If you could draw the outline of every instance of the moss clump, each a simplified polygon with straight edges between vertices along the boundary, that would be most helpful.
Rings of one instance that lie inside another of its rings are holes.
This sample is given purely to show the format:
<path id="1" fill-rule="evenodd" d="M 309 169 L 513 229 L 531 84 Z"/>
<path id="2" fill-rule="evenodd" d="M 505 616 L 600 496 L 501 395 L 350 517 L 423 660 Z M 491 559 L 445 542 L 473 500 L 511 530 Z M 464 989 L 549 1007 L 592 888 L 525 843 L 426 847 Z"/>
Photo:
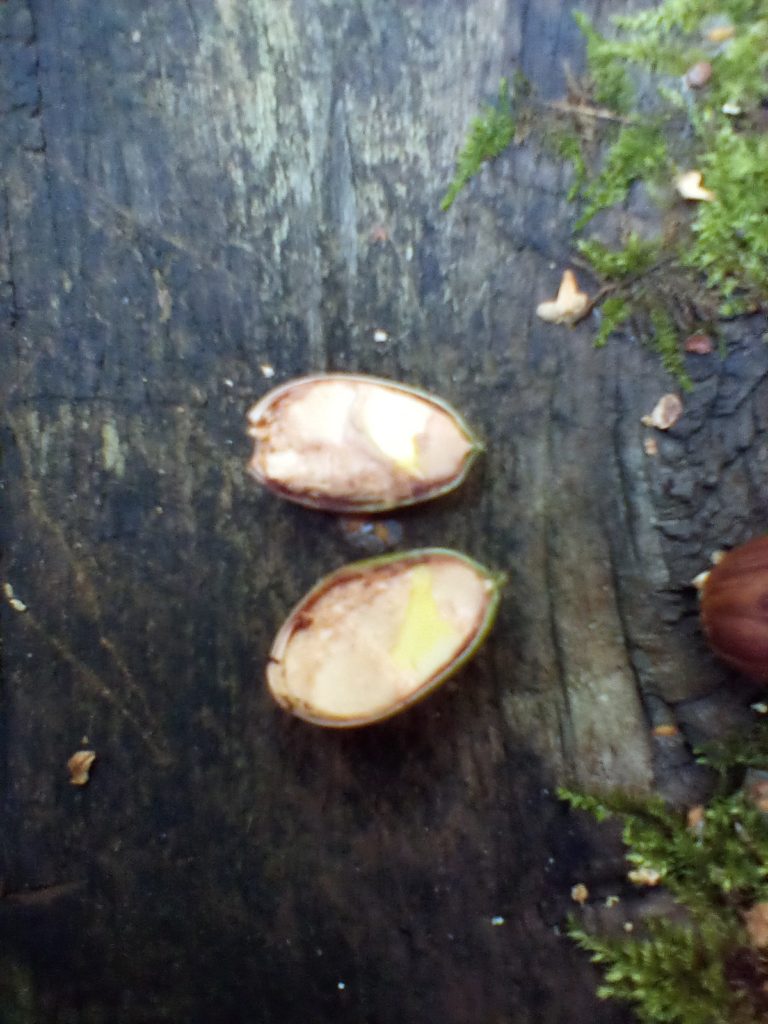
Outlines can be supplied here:
<path id="1" fill-rule="evenodd" d="M 603 284 L 605 296 L 600 305 L 601 324 L 594 341 L 597 347 L 604 345 L 612 334 L 627 324 L 631 325 L 635 334 L 644 337 L 647 343 L 659 356 L 663 365 L 685 391 L 693 387 L 686 372 L 679 337 L 684 330 L 713 316 L 715 311 L 701 302 L 697 306 L 681 309 L 680 295 L 695 295 L 696 286 L 692 276 L 672 258 L 658 239 L 646 240 L 631 232 L 623 248 L 612 249 L 594 239 L 581 239 L 576 246 Z"/>
<path id="2" fill-rule="evenodd" d="M 580 12 L 574 12 L 574 17 L 586 41 L 587 57 L 592 83 L 592 92 L 595 100 L 617 112 L 624 113 L 629 112 L 634 100 L 634 90 L 626 70 L 616 58 L 613 46 L 599 33 L 594 29 L 587 16 Z"/>
<path id="3" fill-rule="evenodd" d="M 596 239 L 580 240 L 577 244 L 578 250 L 589 262 L 597 274 L 606 279 L 611 279 L 625 283 L 646 276 L 664 261 L 664 254 L 657 240 L 645 240 L 636 233 L 632 233 L 627 237 L 624 247 L 618 250 L 613 250 Z"/>
<path id="4" fill-rule="evenodd" d="M 568 197 L 579 207 L 574 230 L 579 233 L 601 213 L 623 207 L 634 188 L 642 187 L 658 206 L 660 230 L 651 244 L 660 253 L 642 269 L 636 236 L 630 235 L 607 257 L 592 237 L 581 241 L 581 252 L 601 284 L 595 307 L 604 306 L 596 343 L 600 345 L 629 321 L 660 355 L 666 368 L 684 387 L 688 385 L 680 341 L 686 334 L 703 329 L 712 332 L 716 319 L 763 310 L 768 288 L 768 0 L 665 0 L 655 7 L 612 19 L 611 36 L 600 33 L 583 13 L 575 16 L 586 41 L 588 76 L 586 82 L 571 81 L 567 101 L 541 102 L 530 91 L 515 100 L 515 118 L 502 99 L 474 122 L 459 160 L 455 179 L 442 204 L 446 209 L 484 161 L 497 156 L 515 137 L 515 123 L 573 165 L 575 178 Z M 675 190 L 677 174 L 692 169 L 700 171 L 713 200 L 687 203 Z M 706 61 L 712 76 L 698 87 L 687 85 L 685 72 Z M 666 274 L 655 272 L 662 261 Z"/>
<path id="5" fill-rule="evenodd" d="M 441 209 L 448 210 L 459 193 L 479 170 L 484 163 L 500 155 L 513 141 L 516 124 L 512 111 L 512 106 L 508 83 L 506 79 L 501 80 L 496 106 L 489 105 L 472 123 L 464 146 L 458 156 L 455 176 L 441 202 Z"/>
<path id="6" fill-rule="evenodd" d="M 646 83 L 642 110 L 637 103 L 630 124 L 606 133 L 607 149 L 595 175 L 579 190 L 583 209 L 575 229 L 580 230 L 599 213 L 624 202 L 633 183 L 641 181 L 658 203 L 665 226 L 657 239 L 677 284 L 677 298 L 672 306 L 664 294 L 653 295 L 653 283 L 629 296 L 621 292 L 621 277 L 588 247 L 581 249 L 604 285 L 615 285 L 629 306 L 644 305 L 650 343 L 661 356 L 666 369 L 686 386 L 679 340 L 703 320 L 757 311 L 765 299 L 768 288 L 768 115 L 764 105 L 768 92 L 768 3 L 764 0 L 667 0 L 658 7 L 613 19 L 616 37 L 609 39 L 599 34 L 582 14 L 576 17 L 586 37 L 593 94 L 618 112 L 628 109 L 622 99 L 612 100 L 604 86 L 610 68 Z M 672 188 L 678 171 L 693 168 L 700 170 L 714 200 L 687 205 Z M 599 343 L 629 318 L 615 295 L 598 337 Z M 701 61 L 710 62 L 711 80 L 698 90 L 687 86 L 683 73 Z M 626 254 L 615 253 L 615 267 L 638 255 L 629 242 Z"/>
<path id="7" fill-rule="evenodd" d="M 701 758 L 717 768 L 722 783 L 709 805 L 686 812 L 675 810 L 655 795 L 644 799 L 621 793 L 598 797 L 561 790 L 559 794 L 575 808 L 591 812 L 599 821 L 616 815 L 622 822 L 628 865 L 654 874 L 673 897 L 680 910 L 680 922 L 652 916 L 637 930 L 616 938 L 590 934 L 572 918 L 568 933 L 605 972 L 599 996 L 629 1001 L 639 1020 L 652 1024 L 744 1024 L 768 1018 L 768 950 L 747 924 L 756 907 L 768 914 L 768 824 L 764 807 L 765 795 L 735 782 L 746 764 L 768 764 L 768 729 L 762 725 L 753 735 L 709 751 Z"/>
<path id="8" fill-rule="evenodd" d="M 646 936 L 640 940 L 628 938 L 609 943 L 594 937 L 574 926 L 569 933 L 580 947 L 590 953 L 593 961 L 605 969 L 605 982 L 598 989 L 599 997 L 619 999 L 631 1003 L 637 1019 L 648 1024 L 754 1024 L 753 1012 L 744 1000 L 730 988 L 724 965 L 736 938 L 719 922 L 711 921 L 698 929 L 677 925 L 662 919 L 648 921 Z"/>
<path id="9" fill-rule="evenodd" d="M 576 230 L 580 230 L 600 211 L 623 202 L 627 197 L 631 186 L 637 181 L 656 181 L 670 176 L 670 166 L 665 139 L 658 125 L 651 123 L 623 126 L 607 153 L 603 168 L 582 190 L 581 198 L 586 206 L 576 224 Z"/>
<path id="10" fill-rule="evenodd" d="M 717 291 L 721 299 L 721 314 L 728 316 L 751 311 L 768 295 L 768 134 L 743 133 L 727 123 L 715 131 L 708 150 L 700 157 L 708 185 L 717 197 L 715 202 L 702 204 L 692 225 L 692 235 L 687 252 L 681 254 L 686 264 L 702 272 L 710 289 Z"/>

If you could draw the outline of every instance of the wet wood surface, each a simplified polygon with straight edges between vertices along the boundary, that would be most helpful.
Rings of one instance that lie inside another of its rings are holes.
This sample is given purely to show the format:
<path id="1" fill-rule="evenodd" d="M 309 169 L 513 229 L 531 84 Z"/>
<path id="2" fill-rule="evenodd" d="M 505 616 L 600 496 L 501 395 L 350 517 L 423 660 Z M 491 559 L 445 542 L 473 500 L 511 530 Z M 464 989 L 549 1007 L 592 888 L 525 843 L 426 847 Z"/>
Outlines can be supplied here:
<path id="1" fill-rule="evenodd" d="M 604 838 L 571 819 L 552 794 L 556 784 L 647 787 L 656 774 L 679 797 L 698 779 L 683 737 L 652 741 L 653 716 L 676 714 L 695 738 L 741 713 L 701 638 L 690 581 L 716 549 L 764 529 L 768 355 L 757 324 L 732 325 L 729 354 L 689 358 L 696 384 L 681 420 L 646 456 L 641 418 L 674 383 L 630 336 L 594 350 L 595 317 L 570 330 L 537 321 L 535 303 L 554 294 L 570 248 L 569 169 L 523 144 L 486 169 L 445 215 L 438 207 L 470 119 L 517 67 L 549 99 L 564 95 L 563 61 L 580 62 L 579 36 L 566 3 L 263 0 L 147 4 L 70 0 L 8 0 L 0 5 L 0 158 L 0 302 L 3 388 L 4 544 L 0 1006 L 10 1021 L 55 1022 L 257 1021 L 596 1024 L 627 1019 L 623 1010 L 596 1001 L 592 969 L 560 934 L 573 883 L 601 871 Z M 271 704 L 263 684 L 264 659 L 279 622 L 316 579 L 360 554 L 334 518 L 281 502 L 246 477 L 245 410 L 275 383 L 322 369 L 373 373 L 429 389 L 455 405 L 484 439 L 488 451 L 459 493 L 401 516 L 402 548 L 436 544 L 460 549 L 509 576 L 497 628 L 477 659 L 430 701 L 383 725 L 341 735 L 292 720 Z M 79 748 L 98 754 L 87 786 L 71 786 L 65 762 Z"/>

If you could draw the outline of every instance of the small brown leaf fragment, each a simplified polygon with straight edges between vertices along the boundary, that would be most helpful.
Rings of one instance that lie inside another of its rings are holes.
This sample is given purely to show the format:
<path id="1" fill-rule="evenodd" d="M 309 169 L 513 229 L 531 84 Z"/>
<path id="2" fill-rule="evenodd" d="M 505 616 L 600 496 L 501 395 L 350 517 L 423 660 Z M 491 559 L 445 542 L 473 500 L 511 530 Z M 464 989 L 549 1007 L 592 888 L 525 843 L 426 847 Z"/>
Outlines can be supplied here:
<path id="1" fill-rule="evenodd" d="M 672 723 L 664 723 L 656 726 L 652 729 L 652 735 L 656 737 L 670 737 L 679 735 L 679 730 L 677 726 Z"/>
<path id="2" fill-rule="evenodd" d="M 678 421 L 683 411 L 683 405 L 681 400 L 677 395 L 670 393 L 661 397 L 651 413 L 642 417 L 640 422 L 645 426 L 654 427 L 660 430 L 667 430 Z"/>
<path id="3" fill-rule="evenodd" d="M 684 350 L 688 353 L 704 355 L 709 354 L 713 351 L 714 345 L 710 336 L 704 333 L 695 333 L 687 337 L 684 343 Z"/>
<path id="4" fill-rule="evenodd" d="M 649 456 L 656 456 L 658 453 L 658 443 L 654 437 L 649 437 L 644 439 L 643 446 L 645 454 Z"/>
<path id="5" fill-rule="evenodd" d="M 751 801 L 758 810 L 763 813 L 768 812 L 768 779 L 758 779 L 750 784 L 748 788 L 748 796 Z"/>
<path id="6" fill-rule="evenodd" d="M 90 770 L 96 758 L 96 753 L 92 750 L 80 750 L 71 756 L 67 762 L 67 766 L 70 776 L 70 784 L 78 786 L 85 786 L 89 780 Z"/>
<path id="7" fill-rule="evenodd" d="M 748 936 L 753 947 L 762 948 L 768 946 L 768 902 L 759 902 L 743 913 L 743 917 Z"/>
<path id="8" fill-rule="evenodd" d="M 687 86 L 691 88 L 700 88 L 706 85 L 712 77 L 712 64 L 708 61 L 699 61 L 688 69 L 684 76 L 684 81 Z"/>
<path id="9" fill-rule="evenodd" d="M 713 201 L 716 194 L 702 185 L 702 172 L 694 169 L 680 174 L 675 180 L 675 188 L 682 198 L 692 201 Z"/>
<path id="10" fill-rule="evenodd" d="M 566 269 L 563 274 L 556 299 L 541 302 L 537 307 L 536 313 L 539 318 L 551 323 L 574 325 L 588 313 L 591 307 L 589 295 L 580 289 L 574 273 L 571 269 Z"/>
<path id="11" fill-rule="evenodd" d="M 589 892 L 587 886 L 583 883 L 576 883 L 571 889 L 571 899 L 582 906 L 589 898 Z"/>
<path id="12" fill-rule="evenodd" d="M 688 810 L 686 820 L 688 829 L 693 832 L 698 832 L 703 829 L 705 817 L 705 809 L 703 805 L 695 805 Z"/>

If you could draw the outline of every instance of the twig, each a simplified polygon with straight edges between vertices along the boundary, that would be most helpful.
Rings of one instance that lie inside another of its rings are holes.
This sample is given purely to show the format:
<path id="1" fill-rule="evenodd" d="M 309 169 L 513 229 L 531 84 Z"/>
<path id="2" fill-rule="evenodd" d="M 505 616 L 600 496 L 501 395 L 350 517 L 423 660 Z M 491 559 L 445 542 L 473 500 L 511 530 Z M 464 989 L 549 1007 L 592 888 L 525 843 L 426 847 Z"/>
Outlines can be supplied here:
<path id="1" fill-rule="evenodd" d="M 550 109 L 564 113 L 585 117 L 597 120 L 605 120 L 618 123 L 627 124 L 633 123 L 634 119 L 614 112 L 606 108 L 593 107 L 587 104 L 573 103 L 563 100 L 555 100 L 551 101 L 542 101 L 542 105 Z"/>

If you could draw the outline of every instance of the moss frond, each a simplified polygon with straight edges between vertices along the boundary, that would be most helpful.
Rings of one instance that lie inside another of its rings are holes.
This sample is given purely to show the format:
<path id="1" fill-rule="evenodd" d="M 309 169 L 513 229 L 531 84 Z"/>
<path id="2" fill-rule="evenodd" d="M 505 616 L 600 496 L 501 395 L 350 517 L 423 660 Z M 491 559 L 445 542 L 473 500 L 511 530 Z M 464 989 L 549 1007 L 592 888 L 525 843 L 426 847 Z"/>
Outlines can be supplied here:
<path id="1" fill-rule="evenodd" d="M 444 211 L 450 208 L 459 193 L 480 169 L 484 163 L 497 157 L 513 142 L 516 124 L 513 114 L 509 87 L 507 79 L 502 79 L 500 86 L 496 106 L 490 105 L 478 116 L 472 122 L 464 145 L 459 154 L 454 178 L 441 202 L 441 207 Z"/>
<path id="2" fill-rule="evenodd" d="M 768 958 L 761 947 L 756 946 L 746 927 L 745 912 L 768 903 L 768 818 L 752 792 L 738 787 L 724 788 L 692 817 L 669 806 L 659 796 L 640 797 L 619 791 L 598 796 L 561 789 L 558 794 L 575 809 L 590 812 L 600 822 L 609 817 L 620 818 L 628 865 L 655 871 L 677 904 L 679 921 L 652 915 L 618 938 L 589 933 L 571 917 L 568 933 L 604 972 L 599 995 L 629 1002 L 640 1020 L 652 1024 L 744 1024 L 765 1019 L 768 1012 Z M 724 781 L 735 769 L 756 761 L 765 767 L 768 753 L 768 727 L 763 722 L 749 735 L 711 748 L 705 759 L 719 770 Z"/>
<path id="3" fill-rule="evenodd" d="M 598 996 L 624 1001 L 630 1004 L 639 1020 L 651 1024 L 737 1024 L 752 1019 L 744 996 L 729 986 L 726 971 L 727 955 L 736 943 L 739 932 L 714 919 L 696 927 L 679 925 L 662 919 L 648 921 L 644 936 L 619 939 L 600 939 L 572 925 L 568 933 L 580 947 L 589 953 L 593 962 L 605 968 L 604 980 L 598 989 Z"/>
<path id="4" fill-rule="evenodd" d="M 651 307 L 649 315 L 652 328 L 650 344 L 654 351 L 660 356 L 662 364 L 669 374 L 675 378 L 684 390 L 691 390 L 692 383 L 685 369 L 679 334 L 677 327 L 668 309 L 661 305 Z"/>
<path id="5" fill-rule="evenodd" d="M 624 201 L 632 184 L 638 180 L 651 181 L 670 176 L 666 141 L 659 127 L 651 123 L 623 126 L 607 154 L 603 168 L 597 176 L 582 192 L 586 206 L 575 226 L 579 231 L 600 211 Z"/>
<path id="6" fill-rule="evenodd" d="M 601 316 L 600 326 L 594 340 L 595 347 L 603 347 L 612 335 L 622 327 L 632 317 L 633 313 L 631 302 L 627 298 L 620 296 L 609 296 L 603 303 L 600 310 Z"/>
<path id="7" fill-rule="evenodd" d="M 662 258 L 662 252 L 658 240 L 646 240 L 633 231 L 628 237 L 622 249 L 612 249 L 596 239 L 582 239 L 577 242 L 577 248 L 589 262 L 597 274 L 604 279 L 622 281 L 648 273 Z"/>
<path id="8" fill-rule="evenodd" d="M 626 113 L 631 107 L 634 97 L 634 91 L 626 70 L 616 59 L 615 45 L 596 30 L 587 15 L 577 11 L 573 16 L 586 41 L 587 57 L 593 92 L 596 101 L 619 113 Z"/>

